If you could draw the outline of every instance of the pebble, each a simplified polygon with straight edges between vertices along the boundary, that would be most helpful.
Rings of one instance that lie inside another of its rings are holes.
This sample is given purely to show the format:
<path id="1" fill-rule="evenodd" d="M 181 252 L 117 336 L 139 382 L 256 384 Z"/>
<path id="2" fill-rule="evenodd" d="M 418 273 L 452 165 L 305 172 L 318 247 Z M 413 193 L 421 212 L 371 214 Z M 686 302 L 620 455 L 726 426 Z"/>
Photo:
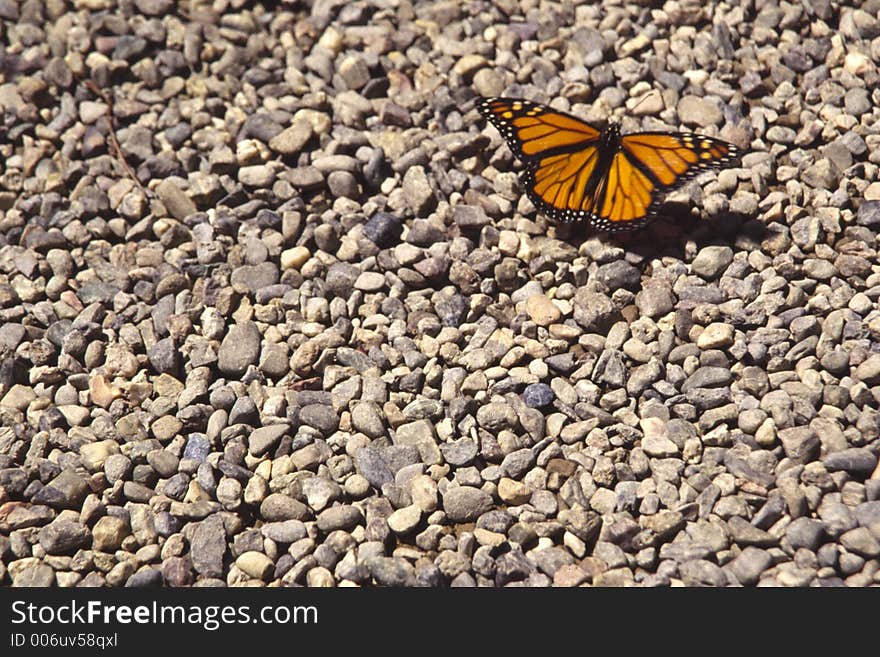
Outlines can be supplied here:
<path id="1" fill-rule="evenodd" d="M 248 551 L 241 554 L 236 560 L 235 565 L 248 576 L 258 580 L 266 581 L 270 580 L 275 570 L 275 565 L 269 557 L 261 552 L 255 551 Z"/>
<path id="2" fill-rule="evenodd" d="M 198 524 L 191 541 L 190 552 L 194 568 L 197 572 L 206 577 L 221 577 L 223 573 L 223 562 L 226 551 L 226 534 L 222 520 L 218 515 L 212 515 Z"/>
<path id="3" fill-rule="evenodd" d="M 705 279 L 710 280 L 716 279 L 726 270 L 733 260 L 733 251 L 730 247 L 724 246 L 706 246 L 695 257 L 691 264 L 692 271 L 697 275 Z"/>
<path id="4" fill-rule="evenodd" d="M 260 515 L 265 521 L 272 522 L 290 520 L 302 520 L 306 518 L 308 514 L 308 508 L 300 501 L 282 493 L 271 493 L 263 499 L 260 505 Z"/>
<path id="5" fill-rule="evenodd" d="M 39 544 L 47 554 L 54 555 L 69 554 L 80 548 L 85 547 L 90 542 L 91 534 L 88 528 L 84 525 L 74 521 L 58 519 L 43 527 L 38 534 Z"/>
<path id="6" fill-rule="evenodd" d="M 372 216 L 364 225 L 363 230 L 365 237 L 381 248 L 389 248 L 399 241 L 402 233 L 402 221 L 396 216 L 391 214 L 379 212 Z"/>
<path id="7" fill-rule="evenodd" d="M 731 346 L 734 342 L 735 331 L 733 326 L 723 323 L 711 323 L 700 334 L 697 340 L 697 345 L 701 350 L 720 349 L 724 349 Z"/>
<path id="8" fill-rule="evenodd" d="M 873 354 L 857 366 L 855 373 L 856 377 L 867 385 L 872 386 L 880 383 L 880 354 Z"/>
<path id="9" fill-rule="evenodd" d="M 785 536 L 790 545 L 796 549 L 802 547 L 814 551 L 818 548 L 821 541 L 825 533 L 824 527 L 821 521 L 809 518 L 802 517 L 794 520 L 786 529 Z"/>
<path id="10" fill-rule="evenodd" d="M 483 490 L 469 486 L 457 486 L 449 489 L 443 494 L 442 505 L 447 517 L 453 522 L 472 522 L 484 513 L 490 510 L 492 503 L 492 497 Z"/>
<path id="11" fill-rule="evenodd" d="M 318 529 L 327 533 L 337 530 L 350 530 L 363 522 L 363 514 L 358 508 L 350 505 L 338 505 L 327 509 L 319 514 L 316 519 Z"/>
<path id="12" fill-rule="evenodd" d="M 253 322 L 232 325 L 220 345 L 217 356 L 217 363 L 221 372 L 232 377 L 240 377 L 246 370 L 249 365 L 256 363 L 259 356 L 261 341 L 262 337 L 259 330 Z"/>
<path id="13" fill-rule="evenodd" d="M 32 501 L 58 509 L 76 509 L 81 506 L 89 491 L 88 484 L 74 471 L 66 468 L 33 496 Z"/>
<path id="14" fill-rule="evenodd" d="M 505 503 L 518 506 L 527 503 L 530 499 L 533 491 L 526 485 L 521 482 L 502 476 L 498 483 L 498 495 Z"/>
<path id="15" fill-rule="evenodd" d="M 550 405 L 555 398 L 555 394 L 549 385 L 542 383 L 536 383 L 526 386 L 523 392 L 523 400 L 528 407 L 539 409 Z"/>
<path id="16" fill-rule="evenodd" d="M 794 427 L 777 431 L 777 435 L 787 455 L 792 459 L 800 463 L 806 463 L 813 459 L 818 453 L 820 442 L 819 438 L 815 431 L 809 427 Z"/>
<path id="17" fill-rule="evenodd" d="M 396 534 L 401 535 L 405 535 L 415 530 L 421 521 L 422 511 L 417 504 L 413 504 L 397 510 L 388 517 L 387 521 L 389 528 Z"/>
<path id="18" fill-rule="evenodd" d="M 743 549 L 743 551 L 728 564 L 728 568 L 738 582 L 744 586 L 750 586 L 755 584 L 758 580 L 763 572 L 767 570 L 773 562 L 772 556 L 764 550 L 750 546 Z"/>
<path id="19" fill-rule="evenodd" d="M 526 302 L 526 311 L 531 319 L 539 326 L 548 326 L 559 321 L 562 316 L 561 312 L 549 298 L 542 294 L 537 294 L 528 298 Z"/>
<path id="20" fill-rule="evenodd" d="M 252 455 L 257 457 L 262 456 L 276 447 L 281 440 L 290 430 L 288 424 L 278 424 L 259 427 L 252 432 L 248 441 L 249 447 L 249 451 Z"/>
<path id="21" fill-rule="evenodd" d="M 869 450 L 864 448 L 849 448 L 837 452 L 833 452 L 825 456 L 822 461 L 826 468 L 830 471 L 844 471 L 857 474 L 865 475 L 869 475 L 875 470 L 878 460 L 877 456 Z"/>
<path id="22" fill-rule="evenodd" d="M 295 121 L 290 126 L 274 136 L 269 140 L 268 144 L 271 149 L 284 155 L 295 155 L 302 151 L 308 142 L 313 138 L 314 134 L 313 128 L 307 120 L 300 119 Z"/>
<path id="23" fill-rule="evenodd" d="M 97 521 L 92 529 L 93 545 L 93 549 L 102 552 L 112 552 L 120 548 L 124 539 L 129 535 L 130 529 L 127 522 L 121 518 L 114 516 L 104 516 Z"/>
<path id="24" fill-rule="evenodd" d="M 83 464 L 89 471 L 94 472 L 102 470 L 107 459 L 111 455 L 120 453 L 120 449 L 116 441 L 110 439 L 106 440 L 83 444 L 80 448 L 80 457 L 82 458 Z"/>
<path id="25" fill-rule="evenodd" d="M 351 421 L 354 429 L 363 433 L 371 438 L 378 438 L 386 433 L 386 429 L 382 413 L 379 407 L 375 402 L 365 401 L 361 401 L 356 403 L 351 412 Z"/>
<path id="26" fill-rule="evenodd" d="M 679 446 L 669 438 L 665 422 L 659 418 L 645 418 L 639 421 L 644 435 L 641 442 L 642 449 L 648 456 L 658 458 L 666 458 L 678 456 L 680 452 Z"/>
<path id="27" fill-rule="evenodd" d="M 163 180 L 156 188 L 156 193 L 171 216 L 180 221 L 184 220 L 189 216 L 197 212 L 197 208 L 194 202 L 173 182 L 169 180 Z"/>

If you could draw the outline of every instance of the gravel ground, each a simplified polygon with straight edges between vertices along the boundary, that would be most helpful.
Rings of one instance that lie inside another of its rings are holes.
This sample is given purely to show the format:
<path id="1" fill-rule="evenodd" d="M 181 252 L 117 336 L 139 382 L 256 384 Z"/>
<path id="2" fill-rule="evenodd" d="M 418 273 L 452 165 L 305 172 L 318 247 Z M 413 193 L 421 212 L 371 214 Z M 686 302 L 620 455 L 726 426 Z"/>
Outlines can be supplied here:
<path id="1" fill-rule="evenodd" d="M 821 0 L 789 3 L 618 2 L 602 8 L 564 3 L 371 0 L 259 3 L 235 0 L 177 3 L 167 0 L 0 0 L 0 583 L 6 586 L 603 586 L 871 586 L 880 583 L 880 296 L 878 156 L 880 1 L 869 0 L 856 9 Z M 663 222 L 618 239 L 548 223 L 521 193 L 513 155 L 474 109 L 475 97 L 502 94 L 550 103 L 593 120 L 624 116 L 624 129 L 687 129 L 722 137 L 747 150 L 741 167 L 711 175 L 666 197 Z"/>

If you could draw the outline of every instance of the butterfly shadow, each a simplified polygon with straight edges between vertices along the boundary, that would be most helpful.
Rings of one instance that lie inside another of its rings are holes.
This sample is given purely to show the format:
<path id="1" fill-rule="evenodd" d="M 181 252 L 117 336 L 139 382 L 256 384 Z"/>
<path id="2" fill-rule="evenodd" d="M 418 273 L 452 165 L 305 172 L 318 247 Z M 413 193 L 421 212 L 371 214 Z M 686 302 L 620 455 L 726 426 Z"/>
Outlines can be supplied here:
<path id="1" fill-rule="evenodd" d="M 645 260 L 670 257 L 689 262 L 695 252 L 706 246 L 730 246 L 734 251 L 758 249 L 768 233 L 766 225 L 753 217 L 734 213 L 720 213 L 706 219 L 701 219 L 678 205 L 667 204 L 657 208 L 653 219 L 642 228 L 624 232 L 612 232 L 598 231 L 585 224 L 569 225 L 567 234 L 560 233 L 559 237 L 579 247 L 582 242 L 597 237 L 608 244 L 612 244 Z"/>

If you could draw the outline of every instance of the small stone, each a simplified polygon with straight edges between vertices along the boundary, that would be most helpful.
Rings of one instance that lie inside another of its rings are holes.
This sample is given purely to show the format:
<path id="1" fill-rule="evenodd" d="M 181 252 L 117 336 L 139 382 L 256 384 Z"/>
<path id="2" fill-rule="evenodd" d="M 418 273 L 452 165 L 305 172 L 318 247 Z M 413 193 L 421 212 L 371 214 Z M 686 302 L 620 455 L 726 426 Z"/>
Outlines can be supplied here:
<path id="1" fill-rule="evenodd" d="M 300 419 L 302 423 L 314 428 L 321 432 L 325 436 L 331 436 L 339 427 L 339 417 L 330 404 L 309 404 L 304 406 L 300 410 Z"/>
<path id="2" fill-rule="evenodd" d="M 261 552 L 255 551 L 246 551 L 236 559 L 236 566 L 243 572 L 252 578 L 264 581 L 269 581 L 275 570 L 275 564 L 268 556 Z"/>
<path id="3" fill-rule="evenodd" d="M 443 508 L 450 520 L 454 522 L 472 522 L 485 512 L 489 511 L 492 505 L 491 495 L 480 489 L 468 486 L 449 487 L 442 497 Z"/>
<path id="4" fill-rule="evenodd" d="M 833 452 L 824 457 L 822 461 L 828 471 L 844 471 L 860 475 L 869 475 L 873 472 L 877 465 L 878 459 L 876 455 L 868 449 L 864 448 L 851 448 Z"/>
<path id="5" fill-rule="evenodd" d="M 512 478 L 517 479 L 522 477 L 535 465 L 536 459 L 533 449 L 523 448 L 514 451 L 506 455 L 503 459 L 500 465 L 501 472 Z"/>
<path id="6" fill-rule="evenodd" d="M 257 188 L 271 188 L 276 179 L 276 172 L 275 168 L 269 165 L 261 164 L 256 165 L 242 166 L 238 169 L 238 180 L 244 185 Z"/>
<path id="7" fill-rule="evenodd" d="M 50 555 L 58 555 L 71 553 L 88 545 L 91 538 L 91 534 L 86 526 L 78 522 L 58 519 L 42 528 L 37 535 L 41 547 Z"/>
<path id="8" fill-rule="evenodd" d="M 877 559 L 880 555 L 880 540 L 871 533 L 868 528 L 862 527 L 858 527 L 847 532 L 840 536 L 840 543 L 848 550 L 868 559 Z"/>
<path id="9" fill-rule="evenodd" d="M 427 466 L 442 463 L 442 456 L 436 442 L 436 432 L 432 421 L 422 419 L 400 425 L 396 430 L 394 441 L 396 445 L 413 446 L 417 448 L 421 459 Z"/>
<path id="10" fill-rule="evenodd" d="M 183 458 L 190 459 L 199 462 L 205 461 L 211 449 L 211 444 L 203 434 L 193 433 L 188 437 L 186 445 L 184 449 Z"/>
<path id="11" fill-rule="evenodd" d="M 661 540 L 673 537 L 685 526 L 685 521 L 683 515 L 677 511 L 662 510 L 655 514 L 642 517 L 641 522 L 645 528 L 649 529 L 659 536 L 657 537 Z"/>
<path id="12" fill-rule="evenodd" d="M 238 377 L 245 373 L 249 365 L 257 363 L 260 351 L 260 345 L 262 337 L 256 325 L 250 321 L 240 324 L 236 324 L 231 327 L 220 345 L 217 364 L 221 372 L 227 376 Z"/>
<path id="13" fill-rule="evenodd" d="M 417 165 L 408 168 L 403 178 L 402 186 L 404 198 L 409 208 L 415 217 L 425 217 L 437 203 L 423 166 Z"/>
<path id="14" fill-rule="evenodd" d="M 730 346 L 734 343 L 734 326 L 723 323 L 711 323 L 702 331 L 697 339 L 697 345 L 701 350 L 718 349 L 724 349 Z"/>
<path id="15" fill-rule="evenodd" d="M 365 236 L 375 244 L 381 248 L 388 248 L 399 242 L 402 231 L 402 224 L 399 217 L 386 213 L 377 213 L 364 224 L 363 232 Z"/>
<path id="16" fill-rule="evenodd" d="M 341 530 L 350 531 L 356 526 L 363 523 L 364 520 L 362 512 L 357 507 L 349 505 L 338 505 L 329 508 L 321 512 L 317 517 L 317 528 L 326 533 L 337 530 Z"/>
<path id="17" fill-rule="evenodd" d="M 440 450 L 443 455 L 445 462 L 453 466 L 460 467 L 470 465 L 478 453 L 479 449 L 475 441 L 468 438 L 463 438 L 458 440 L 448 442 L 440 445 Z"/>
<path id="18" fill-rule="evenodd" d="M 415 569 L 404 560 L 391 557 L 377 556 L 371 556 L 364 560 L 364 565 L 378 584 L 390 587 L 412 587 L 415 582 Z"/>
<path id="19" fill-rule="evenodd" d="M 625 289 L 634 290 L 638 288 L 640 283 L 641 275 L 640 270 L 625 260 L 616 260 L 599 266 L 596 272 L 596 279 L 612 292 L 619 289 Z"/>
<path id="20" fill-rule="evenodd" d="M 640 423 L 644 436 L 641 442 L 641 446 L 644 452 L 650 457 L 663 458 L 668 458 L 678 456 L 680 452 L 679 447 L 668 437 L 668 433 L 665 422 L 659 418 L 643 418 Z"/>
<path id="21" fill-rule="evenodd" d="M 395 511 L 388 517 L 387 522 L 392 531 L 399 535 L 406 535 L 413 531 L 418 525 L 421 520 L 422 511 L 415 503 Z"/>
<path id="22" fill-rule="evenodd" d="M 262 290 L 270 287 L 276 284 L 279 279 L 279 271 L 277 266 L 272 262 L 264 262 L 256 265 L 244 265 L 236 268 L 230 277 L 230 282 L 234 290 L 243 294 L 257 294 Z"/>
<path id="23" fill-rule="evenodd" d="M 121 518 L 114 516 L 104 516 L 98 520 L 92 530 L 93 542 L 93 549 L 102 552 L 112 552 L 120 548 L 124 539 L 131 533 L 128 524 Z"/>
<path id="24" fill-rule="evenodd" d="M 801 517 L 794 520 L 786 529 L 785 535 L 789 543 L 794 549 L 801 548 L 806 548 L 812 551 L 818 549 L 821 541 L 825 534 L 825 530 L 822 521 L 804 517 Z"/>
<path id="25" fill-rule="evenodd" d="M 559 321 L 562 316 L 561 312 L 555 304 L 544 294 L 535 294 L 527 299 L 526 304 L 526 312 L 533 321 L 540 326 L 548 326 Z"/>
<path id="26" fill-rule="evenodd" d="M 698 559 L 682 563 L 679 567 L 679 575 L 685 586 L 703 586 L 722 587 L 727 585 L 727 577 L 719 566 L 707 560 Z"/>
<path id="27" fill-rule="evenodd" d="M 160 199 L 172 217 L 180 221 L 197 212 L 197 208 L 194 202 L 174 183 L 166 179 L 161 182 L 157 185 L 155 190 Z"/>
<path id="28" fill-rule="evenodd" d="M 309 259 L 311 254 L 308 248 L 304 246 L 297 246 L 281 252 L 280 260 L 281 268 L 284 270 L 295 269 L 299 270 Z"/>
<path id="29" fill-rule="evenodd" d="M 502 477 L 497 484 L 499 497 L 506 503 L 518 506 L 527 503 L 530 499 L 533 491 L 526 485 L 522 483 L 506 477 Z"/>
<path id="30" fill-rule="evenodd" d="M 490 219 L 482 208 L 478 206 L 460 204 L 453 207 L 453 221 L 462 228 L 467 229 L 478 229 L 490 223 Z"/>
<path id="31" fill-rule="evenodd" d="M 103 408 L 108 408 L 113 401 L 122 396 L 122 391 L 115 387 L 109 385 L 105 377 L 101 375 L 93 376 L 89 381 L 89 391 L 92 401 L 99 406 Z"/>
<path id="32" fill-rule="evenodd" d="M 36 398 L 36 394 L 31 387 L 20 384 L 13 384 L 0 401 L 0 405 L 16 409 L 20 411 L 25 411 L 30 403 Z"/>
<path id="33" fill-rule="evenodd" d="M 818 436 L 812 428 L 807 426 L 801 426 L 778 430 L 777 435 L 787 455 L 792 459 L 799 463 L 803 464 L 813 460 L 818 453 L 820 446 L 820 441 Z"/>
<path id="34" fill-rule="evenodd" d="M 248 440 L 249 450 L 250 454 L 256 457 L 262 456 L 274 449 L 285 435 L 291 430 L 288 424 L 276 424 L 259 427 L 252 432 Z"/>
<path id="35" fill-rule="evenodd" d="M 46 486 L 35 494 L 31 501 L 37 503 L 44 504 L 57 509 L 77 509 L 81 508 L 82 503 L 90 491 L 87 483 L 73 470 L 65 469 Z"/>
<path id="36" fill-rule="evenodd" d="M 92 472 L 97 472 L 103 469 L 105 463 L 108 457 L 114 454 L 118 454 L 120 450 L 116 441 L 108 439 L 106 440 L 83 444 L 80 448 L 80 456 L 85 467 Z"/>
<path id="37" fill-rule="evenodd" d="M 523 400 L 525 404 L 531 408 L 541 409 L 548 406 L 555 400 L 555 394 L 549 385 L 543 383 L 529 384 L 523 392 Z"/>
<path id="38" fill-rule="evenodd" d="M 691 264 L 692 271 L 697 275 L 708 280 L 713 280 L 722 274 L 733 261 L 733 251 L 730 247 L 724 246 L 707 246 L 700 250 Z"/>
<path id="39" fill-rule="evenodd" d="M 553 576 L 553 585 L 556 587 L 577 587 L 588 581 L 589 577 L 586 571 L 579 566 L 574 564 L 564 564 L 558 568 Z"/>
<path id="40" fill-rule="evenodd" d="M 661 283 L 646 283 L 642 290 L 638 292 L 635 299 L 635 303 L 642 315 L 652 318 L 657 318 L 667 314 L 674 309 L 675 301 L 674 294 L 671 287 L 667 284 Z"/>
<path id="41" fill-rule="evenodd" d="M 880 354 L 874 354 L 859 364 L 855 371 L 856 377 L 867 385 L 872 386 L 880 384 Z"/>
<path id="42" fill-rule="evenodd" d="M 410 492 L 413 503 L 419 507 L 425 513 L 431 513 L 437 509 L 438 505 L 438 490 L 436 482 L 429 476 L 424 474 L 416 475 L 410 482 Z"/>
<path id="43" fill-rule="evenodd" d="M 367 479 L 369 483 L 377 489 L 381 488 L 382 484 L 394 481 L 394 473 L 376 448 L 361 448 L 355 454 L 355 464 L 358 472 Z"/>
<path id="44" fill-rule="evenodd" d="M 765 550 L 750 546 L 748 546 L 727 566 L 738 582 L 745 586 L 751 586 L 757 582 L 761 574 L 771 566 L 773 562 L 772 556 Z"/>
<path id="45" fill-rule="evenodd" d="M 34 559 L 33 563 L 29 564 L 12 574 L 12 588 L 44 588 L 56 585 L 56 575 L 52 567 L 39 562 Z"/>
<path id="46" fill-rule="evenodd" d="M 304 520 L 308 515 L 308 508 L 300 501 L 282 493 L 271 493 L 264 499 L 260 505 L 260 515 L 266 522 L 273 522 L 289 520 Z"/>
<path id="47" fill-rule="evenodd" d="M 723 115 L 718 104 L 710 98 L 701 97 L 689 95 L 685 95 L 680 98 L 677 105 L 677 114 L 686 125 L 697 126 L 703 128 L 714 125 L 720 124 L 723 119 Z"/>
<path id="48" fill-rule="evenodd" d="M 479 425 L 493 432 L 513 428 L 517 423 L 517 415 L 513 408 L 508 404 L 504 402 L 493 402 L 482 406 L 478 409 L 476 418 Z"/>
<path id="49" fill-rule="evenodd" d="M 291 126 L 271 138 L 268 144 L 271 149 L 283 155 L 295 155 L 302 151 L 305 146 L 312 138 L 314 134 L 311 124 L 307 121 L 302 119 L 295 119 Z"/>
<path id="50" fill-rule="evenodd" d="M 163 16 L 173 9 L 174 4 L 173 0 L 135 0 L 134 4 L 141 13 L 148 16 Z"/>
<path id="51" fill-rule="evenodd" d="M 190 553 L 195 570 L 205 577 L 221 577 L 223 573 L 223 562 L 227 547 L 226 542 L 226 535 L 222 520 L 219 515 L 211 515 L 197 525 L 191 542 Z"/>
<path id="52" fill-rule="evenodd" d="M 284 521 L 266 523 L 260 528 L 262 535 L 278 543 L 287 544 L 291 544 L 307 536 L 307 530 L 305 525 L 302 521 L 296 520 L 288 520 Z"/>
<path id="53" fill-rule="evenodd" d="M 379 407 L 375 402 L 367 401 L 361 401 L 354 406 L 351 412 L 351 419 L 353 428 L 374 439 L 385 435 L 386 429 L 382 413 Z"/>
<path id="54" fill-rule="evenodd" d="M 385 276 L 383 274 L 376 272 L 364 272 L 359 275 L 354 284 L 354 288 L 365 292 L 375 292 L 380 290 L 386 286 Z"/>

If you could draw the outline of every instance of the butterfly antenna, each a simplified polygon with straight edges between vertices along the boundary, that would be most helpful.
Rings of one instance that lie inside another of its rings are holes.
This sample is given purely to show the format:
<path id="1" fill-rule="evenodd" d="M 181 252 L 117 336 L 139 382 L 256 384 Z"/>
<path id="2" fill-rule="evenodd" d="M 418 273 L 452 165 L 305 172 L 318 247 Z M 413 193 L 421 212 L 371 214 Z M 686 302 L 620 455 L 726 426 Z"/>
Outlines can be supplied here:
<path id="1" fill-rule="evenodd" d="M 633 112 L 644 102 L 649 99 L 656 90 L 651 89 L 644 93 L 639 99 L 636 103 L 628 112 Z"/>

